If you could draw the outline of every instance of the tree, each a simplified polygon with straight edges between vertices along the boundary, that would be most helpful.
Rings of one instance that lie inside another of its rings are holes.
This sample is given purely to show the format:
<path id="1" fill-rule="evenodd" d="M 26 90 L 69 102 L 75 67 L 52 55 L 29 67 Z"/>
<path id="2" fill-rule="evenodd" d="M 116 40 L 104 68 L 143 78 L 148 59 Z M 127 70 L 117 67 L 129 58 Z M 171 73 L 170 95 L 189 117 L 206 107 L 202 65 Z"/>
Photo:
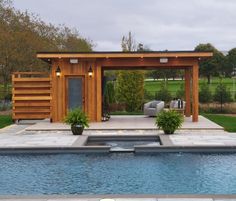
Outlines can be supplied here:
<path id="1" fill-rule="evenodd" d="M 177 90 L 176 94 L 176 98 L 181 99 L 185 99 L 185 91 L 184 84 L 181 84 L 179 89 Z"/>
<path id="2" fill-rule="evenodd" d="M 146 74 L 146 76 L 155 80 L 156 80 L 160 78 L 160 74 L 158 70 L 150 70 L 152 71 L 147 71 Z"/>
<path id="3" fill-rule="evenodd" d="M 223 65 L 225 57 L 224 57 L 223 53 L 222 53 L 215 48 L 214 46 L 209 43 L 205 44 L 199 44 L 199 45 L 195 47 L 195 51 L 212 51 L 213 53 L 213 57 L 207 60 L 200 61 L 200 75 L 205 76 L 206 76 L 208 80 L 208 84 L 210 84 L 211 78 L 211 76 L 218 75 L 219 75 L 219 72 L 223 73 Z"/>
<path id="4" fill-rule="evenodd" d="M 161 100 L 165 102 L 170 102 L 172 98 L 171 94 L 168 89 L 165 82 L 163 81 L 161 84 L 160 90 L 156 93 L 156 100 Z"/>
<path id="5" fill-rule="evenodd" d="M 143 104 L 144 96 L 144 73 L 141 71 L 120 71 L 117 78 L 116 87 L 117 100 L 121 103 L 127 104 L 126 105 L 126 110 L 129 112 L 135 111 L 139 110 L 142 104 Z"/>
<path id="6" fill-rule="evenodd" d="M 124 52 L 129 52 L 136 51 L 136 43 L 133 36 L 131 32 L 130 33 L 129 31 L 128 36 L 123 36 L 122 39 L 121 45 L 123 53 Z"/>
<path id="7" fill-rule="evenodd" d="M 142 71 L 138 71 L 132 70 L 134 71 L 119 71 L 119 73 L 117 79 L 117 85 L 116 89 L 117 99 L 119 102 L 127 104 L 126 105 L 126 110 L 130 112 L 135 111 L 139 109 L 143 103 L 144 97 L 144 72 Z M 143 44 L 139 43 L 138 48 L 137 50 L 136 47 L 136 43 L 133 36 L 131 32 L 130 33 L 129 31 L 128 36 L 123 36 L 122 38 L 121 47 L 123 52 L 142 51 L 144 51 L 144 47 Z"/>
<path id="8" fill-rule="evenodd" d="M 115 102 L 115 92 L 114 83 L 112 81 L 108 81 L 105 86 L 104 93 L 104 103 L 106 106 L 110 106 L 108 105 Z"/>
<path id="9" fill-rule="evenodd" d="M 137 47 L 137 52 L 148 52 L 152 50 L 148 47 L 149 46 L 143 45 L 143 43 L 139 43 Z"/>
<path id="10" fill-rule="evenodd" d="M 210 90 L 209 85 L 207 83 L 203 83 L 200 88 L 199 97 L 199 101 L 202 103 L 208 103 L 212 101 L 212 94 Z"/>
<path id="11" fill-rule="evenodd" d="M 222 111 L 223 104 L 228 103 L 226 102 L 231 102 L 232 100 L 231 94 L 230 90 L 226 87 L 226 85 L 222 83 L 222 79 L 219 84 L 217 86 L 215 90 L 214 99 L 214 101 L 219 102 L 221 106 L 221 113 Z"/>
<path id="12" fill-rule="evenodd" d="M 228 53 L 226 57 L 227 62 L 226 63 L 225 69 L 226 73 L 226 77 L 227 76 L 231 77 L 234 70 L 235 68 L 236 70 L 236 48 L 232 48 L 234 49 L 231 49 Z"/>
<path id="13" fill-rule="evenodd" d="M 12 6 L 11 1 L 4 0 L 0 0 L 0 78 L 3 82 L 4 87 L 4 91 L 6 91 L 7 86 L 10 82 L 12 72 L 17 71 L 34 71 L 37 66 L 37 71 L 48 71 L 48 65 L 44 62 L 36 58 L 35 53 L 38 51 L 92 51 L 92 43 L 87 39 L 80 37 L 77 30 L 72 30 L 64 26 L 57 27 L 51 24 L 47 24 L 38 17 L 33 14 L 29 14 L 28 12 L 22 12 L 17 10 Z"/>
<path id="14" fill-rule="evenodd" d="M 59 49 L 63 51 L 75 51 L 88 52 L 92 51 L 92 42 L 88 40 L 81 37 L 78 31 L 79 30 L 73 29 L 73 30 L 67 27 L 63 26 L 61 28 L 60 26 L 59 43 Z"/>
<path id="15" fill-rule="evenodd" d="M 137 49 L 138 52 L 144 52 L 145 51 L 144 47 L 142 43 L 139 43 Z"/>

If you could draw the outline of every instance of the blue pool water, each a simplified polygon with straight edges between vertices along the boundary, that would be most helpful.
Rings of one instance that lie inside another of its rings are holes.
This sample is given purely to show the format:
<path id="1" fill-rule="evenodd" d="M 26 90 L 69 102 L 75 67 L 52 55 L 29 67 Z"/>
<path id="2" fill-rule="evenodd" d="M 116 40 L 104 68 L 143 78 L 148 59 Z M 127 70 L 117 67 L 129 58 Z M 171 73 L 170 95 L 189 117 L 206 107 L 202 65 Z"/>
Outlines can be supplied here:
<path id="1" fill-rule="evenodd" d="M 173 154 L 167 153 L 151 155 L 135 155 L 131 153 L 129 154 L 90 155 L 76 154 L 68 154 L 26 155 L 0 155 L 0 195 L 19 195 L 54 194 L 236 194 L 236 154 L 192 154 L 188 153 L 180 154 Z"/>

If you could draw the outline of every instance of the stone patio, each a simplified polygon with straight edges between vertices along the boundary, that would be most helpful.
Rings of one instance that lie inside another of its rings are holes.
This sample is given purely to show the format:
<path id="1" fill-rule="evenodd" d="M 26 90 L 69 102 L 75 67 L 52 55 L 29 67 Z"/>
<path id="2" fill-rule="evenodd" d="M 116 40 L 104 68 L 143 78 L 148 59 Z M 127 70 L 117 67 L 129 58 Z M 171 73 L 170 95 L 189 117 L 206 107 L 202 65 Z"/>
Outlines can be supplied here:
<path id="1" fill-rule="evenodd" d="M 200 134 L 196 134 L 192 133 L 190 134 L 170 135 L 169 137 L 174 146 L 180 146 L 204 146 L 202 145 L 211 146 L 236 146 L 236 134 L 226 133 L 210 133 L 208 132 L 202 135 Z"/>
<path id="2" fill-rule="evenodd" d="M 155 122 L 155 118 L 148 117 L 141 115 L 118 115 L 116 116 L 111 116 L 110 120 L 106 122 L 94 122 L 90 123 L 90 127 L 86 130 L 151 130 L 155 129 L 156 130 Z M 199 130 L 222 130 L 224 129 L 220 126 L 202 116 L 199 116 L 199 122 L 192 122 L 192 118 L 190 117 L 185 117 L 185 119 L 181 129 L 186 130 L 186 129 Z M 36 123 L 36 124 L 27 128 L 27 130 L 70 130 L 69 126 L 62 123 L 51 123 L 47 121 L 43 121 L 43 122 Z"/>
<path id="3" fill-rule="evenodd" d="M 62 132 L 58 133 L 54 131 L 53 133 L 47 132 L 28 132 L 24 130 L 30 125 L 13 125 L 1 130 L 0 131 L 0 148 L 13 147 L 59 147 L 72 146 L 73 143 L 77 140 L 78 136 L 73 136 L 71 133 L 67 132 Z"/>
<path id="4" fill-rule="evenodd" d="M 24 147 L 28 148 L 49 147 L 75 147 L 80 145 L 81 138 L 91 135 L 159 135 L 163 135 L 163 131 L 156 129 L 153 125 L 154 119 L 146 118 L 142 121 L 140 120 L 144 117 L 124 118 L 119 116 L 111 119 L 111 122 L 92 123 L 91 128 L 84 131 L 83 136 L 74 136 L 67 125 L 60 123 L 51 124 L 48 122 L 39 122 L 34 125 L 12 125 L 3 129 L 0 129 L 0 148 L 9 148 Z M 212 122 L 207 120 L 203 117 L 200 117 L 202 123 L 185 122 L 185 129 L 178 130 L 175 135 L 169 135 L 165 137 L 169 139 L 171 146 L 236 146 L 236 133 L 230 133 L 226 132 Z M 204 122 L 209 125 L 208 129 L 192 128 L 190 125 L 188 130 L 186 126 L 191 124 L 203 126 Z M 134 125 L 129 127 L 123 126 L 130 124 L 132 120 Z M 102 130 L 99 124 L 104 125 L 106 129 Z M 119 125 L 124 129 L 116 129 Z M 139 129 L 145 127 L 142 125 L 146 125 L 146 129 Z M 109 128 L 109 123 L 114 126 Z M 117 122 L 122 119 L 122 122 Z M 209 130 L 210 125 L 211 129 Z"/>

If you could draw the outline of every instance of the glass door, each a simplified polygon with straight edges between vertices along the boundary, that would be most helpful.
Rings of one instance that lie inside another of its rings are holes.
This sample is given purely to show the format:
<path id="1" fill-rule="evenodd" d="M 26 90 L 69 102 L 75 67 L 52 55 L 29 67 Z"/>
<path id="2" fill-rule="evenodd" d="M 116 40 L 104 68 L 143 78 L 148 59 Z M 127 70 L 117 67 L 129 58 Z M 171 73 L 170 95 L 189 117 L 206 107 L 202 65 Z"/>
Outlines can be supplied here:
<path id="1" fill-rule="evenodd" d="M 73 77 L 68 77 L 67 80 L 67 106 L 68 110 L 75 109 L 73 108 L 80 107 L 83 111 L 84 107 L 84 78 L 81 76 L 77 76 Z"/>

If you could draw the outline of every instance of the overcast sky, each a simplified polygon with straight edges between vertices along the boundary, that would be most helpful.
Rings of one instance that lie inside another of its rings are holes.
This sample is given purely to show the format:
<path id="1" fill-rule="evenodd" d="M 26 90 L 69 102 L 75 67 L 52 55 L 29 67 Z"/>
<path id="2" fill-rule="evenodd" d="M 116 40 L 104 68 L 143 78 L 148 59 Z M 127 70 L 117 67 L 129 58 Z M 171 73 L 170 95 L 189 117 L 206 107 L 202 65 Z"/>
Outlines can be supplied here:
<path id="1" fill-rule="evenodd" d="M 24 10 L 38 14 L 44 21 L 56 24 L 64 24 L 72 28 L 77 28 L 81 35 L 92 40 L 96 45 L 95 50 L 102 51 L 117 50 L 121 50 L 121 39 L 123 35 L 127 35 L 130 30 L 133 33 L 136 41 L 144 44 L 153 50 L 192 50 L 197 44 L 210 42 L 221 50 L 228 50 L 236 46 L 236 0 L 14 0 L 14 6 L 19 9 Z"/>

